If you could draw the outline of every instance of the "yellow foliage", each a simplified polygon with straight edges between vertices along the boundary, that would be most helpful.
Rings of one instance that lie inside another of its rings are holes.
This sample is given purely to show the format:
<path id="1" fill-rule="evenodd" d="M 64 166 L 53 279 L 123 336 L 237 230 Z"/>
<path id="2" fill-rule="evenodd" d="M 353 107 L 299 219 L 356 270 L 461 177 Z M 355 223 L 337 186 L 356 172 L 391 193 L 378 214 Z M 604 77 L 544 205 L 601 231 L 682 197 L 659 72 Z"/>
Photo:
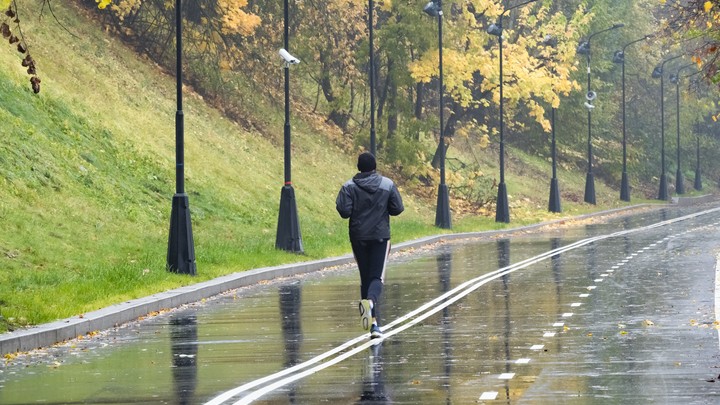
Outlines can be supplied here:
<path id="1" fill-rule="evenodd" d="M 99 9 L 104 9 L 113 2 L 111 1 L 113 0 L 96 0 Z M 5 1 L 9 6 L 10 1 L 8 0 L 9 1 L 2 0 Z M 2 5 L 1 2 L 0 5 Z"/>
<path id="2" fill-rule="evenodd" d="M 245 36 L 252 35 L 254 31 L 259 25 L 261 21 L 259 16 L 243 11 L 242 8 L 247 6 L 247 0 L 218 0 L 217 6 L 223 17 L 222 18 L 223 25 L 222 30 L 224 34 L 239 34 Z"/>
<path id="3" fill-rule="evenodd" d="M 704 4 L 704 10 L 707 14 L 710 11 L 713 6 L 713 3 L 710 1 L 706 1 Z"/>

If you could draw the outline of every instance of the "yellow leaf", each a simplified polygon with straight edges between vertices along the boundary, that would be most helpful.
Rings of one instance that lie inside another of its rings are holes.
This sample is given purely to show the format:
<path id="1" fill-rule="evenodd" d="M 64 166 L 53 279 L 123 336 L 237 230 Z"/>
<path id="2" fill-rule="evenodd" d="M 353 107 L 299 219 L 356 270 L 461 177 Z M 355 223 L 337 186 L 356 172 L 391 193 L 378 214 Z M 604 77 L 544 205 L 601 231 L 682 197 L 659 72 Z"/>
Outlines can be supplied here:
<path id="1" fill-rule="evenodd" d="M 6 9 L 10 6 L 11 0 L 0 0 L 0 9 L 4 10 Z"/>
<path id="2" fill-rule="evenodd" d="M 713 5 L 714 4 L 710 1 L 706 1 L 704 4 L 704 9 L 706 13 L 708 13 L 712 7 Z"/>
<path id="3" fill-rule="evenodd" d="M 111 1 L 113 0 L 96 0 L 96 1 L 98 4 L 98 8 L 100 9 L 104 9 L 113 2 Z"/>

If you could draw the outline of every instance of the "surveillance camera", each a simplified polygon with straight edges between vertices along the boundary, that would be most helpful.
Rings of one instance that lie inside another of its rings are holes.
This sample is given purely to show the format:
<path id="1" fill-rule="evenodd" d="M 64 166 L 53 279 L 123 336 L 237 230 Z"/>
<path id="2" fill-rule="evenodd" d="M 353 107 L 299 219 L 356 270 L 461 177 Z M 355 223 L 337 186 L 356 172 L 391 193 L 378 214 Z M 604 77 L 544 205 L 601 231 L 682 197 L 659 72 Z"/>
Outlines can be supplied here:
<path id="1" fill-rule="evenodd" d="M 280 55 L 284 60 L 287 64 L 296 64 L 300 63 L 299 59 L 298 59 L 292 55 L 286 50 L 284 49 L 280 49 L 279 52 Z"/>
<path id="2" fill-rule="evenodd" d="M 596 99 L 597 95 L 594 91 L 590 91 L 586 93 L 586 98 L 588 101 L 592 101 Z"/>
<path id="3" fill-rule="evenodd" d="M 591 110 L 595 108 L 595 106 L 587 102 L 585 102 L 584 105 L 588 110 Z"/>

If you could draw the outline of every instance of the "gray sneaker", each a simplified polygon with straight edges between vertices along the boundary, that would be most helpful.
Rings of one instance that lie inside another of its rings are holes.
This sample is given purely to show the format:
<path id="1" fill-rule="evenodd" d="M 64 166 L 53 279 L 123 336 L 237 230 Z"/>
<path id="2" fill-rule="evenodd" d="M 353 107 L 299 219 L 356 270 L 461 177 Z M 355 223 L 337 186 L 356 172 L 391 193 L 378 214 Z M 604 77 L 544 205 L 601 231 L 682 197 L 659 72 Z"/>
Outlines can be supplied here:
<path id="1" fill-rule="evenodd" d="M 368 330 L 372 322 L 372 313 L 370 305 L 370 301 L 366 299 L 362 299 L 359 304 L 359 310 L 361 317 L 362 326 L 364 330 Z"/>
<path id="2" fill-rule="evenodd" d="M 383 335 L 382 331 L 381 331 L 379 326 L 375 324 L 373 324 L 370 330 L 370 333 L 371 339 L 381 338 Z"/>

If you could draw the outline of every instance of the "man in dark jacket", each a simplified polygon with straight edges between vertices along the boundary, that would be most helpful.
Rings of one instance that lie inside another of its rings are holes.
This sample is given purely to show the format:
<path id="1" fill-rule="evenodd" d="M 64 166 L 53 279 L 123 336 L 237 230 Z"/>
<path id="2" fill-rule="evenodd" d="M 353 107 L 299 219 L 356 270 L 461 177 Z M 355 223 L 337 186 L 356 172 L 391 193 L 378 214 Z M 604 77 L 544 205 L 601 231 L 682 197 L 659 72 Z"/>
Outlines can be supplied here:
<path id="1" fill-rule="evenodd" d="M 349 218 L 349 235 L 353 253 L 359 269 L 361 281 L 361 300 L 359 306 L 363 328 L 370 331 L 372 339 L 383 336 L 377 322 L 378 314 L 378 302 L 383 288 L 385 267 L 390 248 L 390 215 L 396 216 L 403 212 L 404 208 L 401 196 L 393 181 L 376 173 L 376 159 L 371 153 L 366 152 L 359 155 L 357 167 L 360 172 L 342 186 L 336 200 L 336 208 L 342 218 Z"/>

